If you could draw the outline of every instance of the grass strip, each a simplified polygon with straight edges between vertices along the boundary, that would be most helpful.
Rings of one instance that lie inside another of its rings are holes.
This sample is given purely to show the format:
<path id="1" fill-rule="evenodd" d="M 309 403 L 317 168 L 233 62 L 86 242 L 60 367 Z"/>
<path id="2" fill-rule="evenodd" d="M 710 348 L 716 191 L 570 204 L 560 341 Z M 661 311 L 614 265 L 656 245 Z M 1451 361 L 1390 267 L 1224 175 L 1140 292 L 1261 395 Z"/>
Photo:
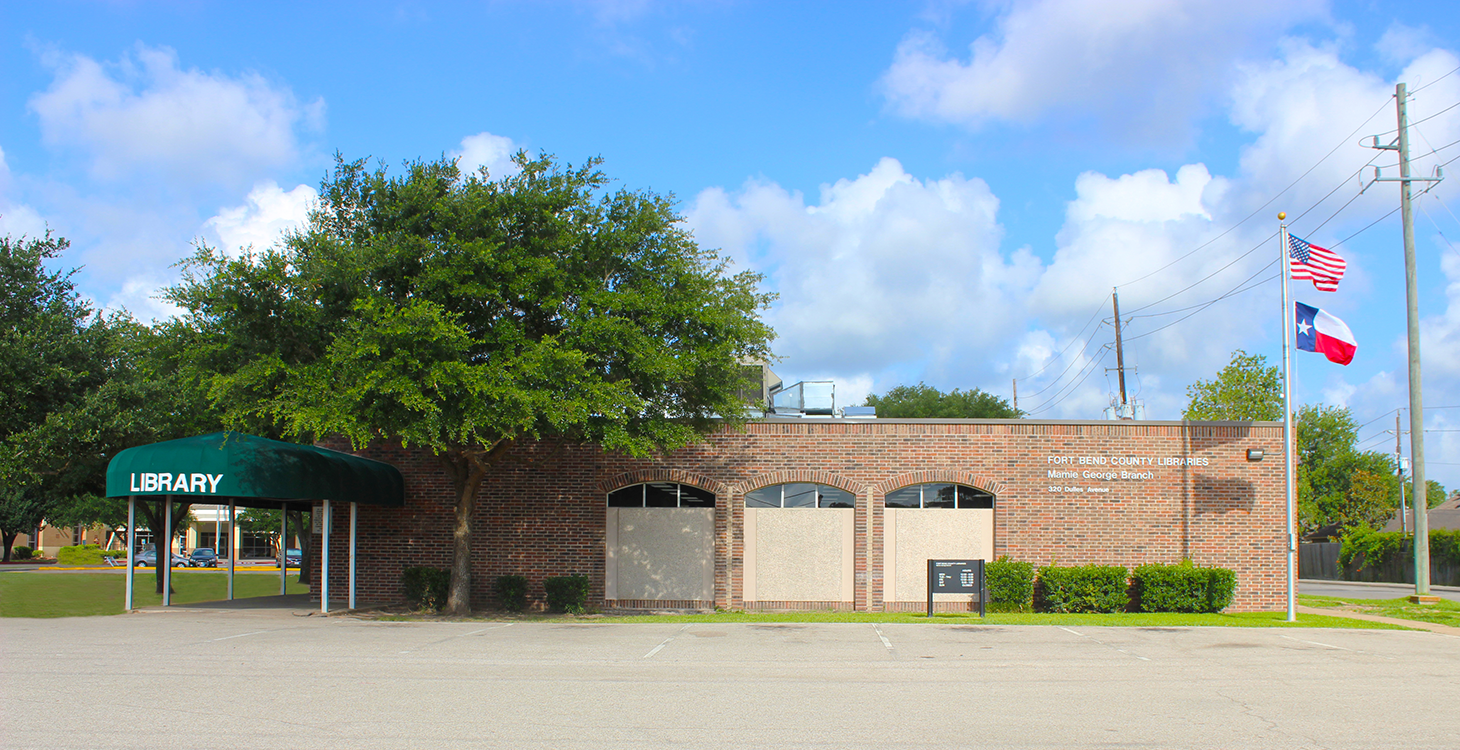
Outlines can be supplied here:
<path id="1" fill-rule="evenodd" d="M 0 577 L 0 617 L 22 617 L 41 618 L 121 614 L 124 610 L 125 574 L 116 572 L 35 572 L 9 572 Z M 227 577 L 192 571 L 174 571 L 172 577 L 173 590 L 172 603 L 179 604 L 224 600 L 227 594 Z M 273 576 L 252 574 L 235 576 L 235 598 L 277 595 L 280 589 L 276 572 Z M 155 578 L 150 573 L 136 575 L 135 606 L 142 607 L 161 604 L 161 595 L 155 592 Z M 291 594 L 308 592 L 308 586 L 297 583 L 297 575 L 290 574 L 286 591 Z"/>
<path id="2" fill-rule="evenodd" d="M 1460 628 L 1460 603 L 1443 598 L 1437 604 L 1412 604 L 1403 597 L 1391 599 L 1367 599 L 1314 595 L 1299 595 L 1299 602 L 1306 607 L 1340 609 L 1353 612 L 1443 625 Z"/>

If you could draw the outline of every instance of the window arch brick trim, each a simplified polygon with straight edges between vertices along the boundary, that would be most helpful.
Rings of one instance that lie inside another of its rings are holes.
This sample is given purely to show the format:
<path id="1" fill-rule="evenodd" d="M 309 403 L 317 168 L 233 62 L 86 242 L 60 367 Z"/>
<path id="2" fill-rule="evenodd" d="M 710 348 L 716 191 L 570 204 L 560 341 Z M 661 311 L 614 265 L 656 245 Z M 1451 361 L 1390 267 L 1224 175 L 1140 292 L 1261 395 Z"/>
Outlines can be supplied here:
<path id="1" fill-rule="evenodd" d="M 711 492 L 722 499 L 728 495 L 729 486 L 700 474 L 676 469 L 648 468 L 619 474 L 599 481 L 596 486 L 597 493 L 601 495 L 630 486 L 650 482 L 672 482 L 693 486 Z"/>
<path id="2" fill-rule="evenodd" d="M 866 483 L 858 483 L 832 472 L 816 470 L 791 470 L 760 475 L 745 480 L 734 486 L 738 496 L 760 488 L 789 483 L 812 483 L 830 486 L 850 492 L 855 496 L 860 496 L 866 489 Z"/>
<path id="3" fill-rule="evenodd" d="M 877 495 L 882 495 L 902 487 L 926 483 L 952 483 L 966 485 L 996 495 L 1001 494 L 1006 487 L 990 477 L 965 470 L 953 469 L 936 469 L 900 474 L 885 480 L 874 488 Z"/>

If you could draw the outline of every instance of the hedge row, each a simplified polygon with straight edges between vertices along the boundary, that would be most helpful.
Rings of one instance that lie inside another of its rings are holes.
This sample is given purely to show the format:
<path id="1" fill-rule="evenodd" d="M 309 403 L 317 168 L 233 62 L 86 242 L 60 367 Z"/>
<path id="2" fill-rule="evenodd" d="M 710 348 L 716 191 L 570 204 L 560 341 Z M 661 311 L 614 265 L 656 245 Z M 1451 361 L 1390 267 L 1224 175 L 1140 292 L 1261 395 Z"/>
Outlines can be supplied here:
<path id="1" fill-rule="evenodd" d="M 1002 557 L 985 566 L 990 609 L 994 611 L 1040 611 L 1060 613 L 1091 612 L 1218 612 L 1230 605 L 1236 586 L 1236 574 L 1230 569 L 1197 567 L 1188 560 L 1178 565 L 1142 565 L 1131 571 L 1124 567 L 1091 565 L 1069 567 L 1047 566 L 1036 569 L 1031 563 L 1013 561 Z"/>
<path id="2" fill-rule="evenodd" d="M 78 566 L 101 565 L 103 561 L 103 551 L 101 547 L 96 545 L 61 546 L 57 554 L 57 561 L 60 566 Z"/>
<path id="3" fill-rule="evenodd" d="M 405 567 L 402 578 L 407 603 L 415 609 L 438 611 L 446 605 L 449 593 L 450 571 L 429 567 Z M 589 585 L 588 576 L 579 574 L 544 579 L 544 591 L 549 609 L 581 614 L 586 608 Z M 527 577 L 518 575 L 498 576 L 495 582 L 494 591 L 501 606 L 508 611 L 521 611 L 525 608 L 528 589 Z"/>

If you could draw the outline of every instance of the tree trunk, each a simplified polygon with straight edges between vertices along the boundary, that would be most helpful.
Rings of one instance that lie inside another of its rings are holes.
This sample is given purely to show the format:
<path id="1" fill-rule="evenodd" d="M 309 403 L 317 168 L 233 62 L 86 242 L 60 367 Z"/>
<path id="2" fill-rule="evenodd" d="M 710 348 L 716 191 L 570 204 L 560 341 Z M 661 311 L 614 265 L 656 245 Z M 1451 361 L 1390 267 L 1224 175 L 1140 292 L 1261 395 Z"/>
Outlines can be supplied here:
<path id="1" fill-rule="evenodd" d="M 489 468 L 502 459 L 513 444 L 513 439 L 501 438 L 481 452 L 460 449 L 444 452 L 438 457 L 447 473 L 451 478 L 457 495 L 454 519 L 451 579 L 446 610 L 449 614 L 463 616 L 471 614 L 472 540 L 472 518 L 481 484 Z"/>
<path id="2" fill-rule="evenodd" d="M 453 554 L 450 586 L 446 610 L 449 614 L 459 616 L 469 615 L 471 611 L 472 527 L 471 523 L 481 482 L 485 472 L 481 466 L 462 455 L 454 461 L 443 454 L 442 458 L 452 476 L 457 495 L 453 534 Z"/>
<path id="3" fill-rule="evenodd" d="M 291 528 L 295 530 L 301 552 L 301 561 L 298 581 L 302 584 L 310 584 L 312 580 L 313 565 L 312 544 L 312 530 L 304 528 L 303 511 L 289 511 Z"/>
<path id="4" fill-rule="evenodd" d="M 164 571 L 163 566 L 170 564 L 171 554 L 171 542 L 188 513 L 191 503 L 187 502 L 180 503 L 180 509 L 174 508 L 172 528 L 159 535 L 156 530 L 163 526 L 165 520 L 161 512 L 161 502 L 155 510 L 149 503 L 139 502 L 138 506 L 147 520 L 149 529 L 153 530 L 155 557 L 154 563 L 155 593 L 159 595 L 163 593 Z M 177 593 L 174 587 L 171 593 Z"/>
<path id="5" fill-rule="evenodd" d="M 14 542 L 18 535 L 18 532 L 5 532 L 0 535 L 0 541 L 3 541 L 3 558 L 0 558 L 3 562 L 7 563 L 11 561 L 12 549 Z"/>

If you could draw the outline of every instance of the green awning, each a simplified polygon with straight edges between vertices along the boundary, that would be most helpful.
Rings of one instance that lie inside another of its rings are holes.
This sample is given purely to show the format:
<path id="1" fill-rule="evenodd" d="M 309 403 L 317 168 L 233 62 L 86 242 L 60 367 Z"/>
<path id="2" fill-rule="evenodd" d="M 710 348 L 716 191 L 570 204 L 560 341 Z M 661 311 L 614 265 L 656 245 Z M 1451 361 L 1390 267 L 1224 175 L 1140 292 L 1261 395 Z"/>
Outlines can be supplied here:
<path id="1" fill-rule="evenodd" d="M 192 502 L 229 502 L 247 507 L 277 507 L 284 502 L 325 500 L 397 507 L 404 506 L 404 484 L 400 472 L 389 464 L 319 447 L 288 443 L 235 432 L 222 432 L 129 448 L 119 453 L 109 462 L 106 478 L 107 497 L 189 495 Z"/>

